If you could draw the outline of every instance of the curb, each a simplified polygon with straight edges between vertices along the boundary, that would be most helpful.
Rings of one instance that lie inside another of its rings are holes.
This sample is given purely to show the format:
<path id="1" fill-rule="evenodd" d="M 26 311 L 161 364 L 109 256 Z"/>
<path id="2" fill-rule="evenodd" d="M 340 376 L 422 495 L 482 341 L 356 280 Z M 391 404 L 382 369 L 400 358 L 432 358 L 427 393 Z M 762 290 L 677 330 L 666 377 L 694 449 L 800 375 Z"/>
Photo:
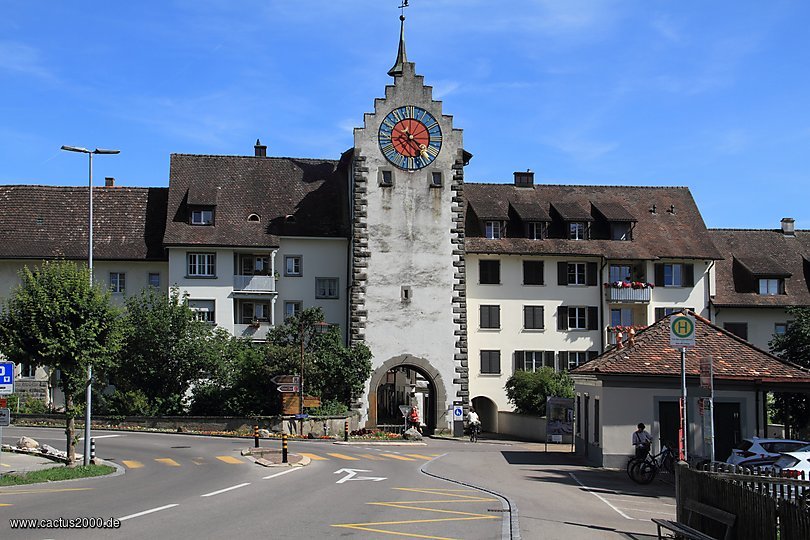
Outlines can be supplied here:
<path id="1" fill-rule="evenodd" d="M 366 445 L 379 446 L 427 446 L 427 444 L 423 442 L 402 442 L 372 441 L 374 440 L 366 441 L 336 441 L 331 444 L 340 445 L 349 445 L 347 446 L 355 445 L 368 446 Z"/>

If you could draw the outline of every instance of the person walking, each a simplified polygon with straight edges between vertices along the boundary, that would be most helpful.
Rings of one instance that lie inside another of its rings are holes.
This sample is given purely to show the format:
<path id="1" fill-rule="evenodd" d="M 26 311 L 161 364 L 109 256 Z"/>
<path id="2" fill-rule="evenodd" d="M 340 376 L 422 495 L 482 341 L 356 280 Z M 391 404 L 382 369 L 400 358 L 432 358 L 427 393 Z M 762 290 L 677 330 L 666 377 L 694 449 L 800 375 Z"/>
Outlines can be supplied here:
<path id="1" fill-rule="evenodd" d="M 417 407 L 414 405 L 411 409 L 408 418 L 409 427 L 415 429 L 421 433 L 421 426 L 419 414 Z"/>
<path id="2" fill-rule="evenodd" d="M 651 435 L 645 430 L 646 427 L 644 423 L 639 423 L 637 426 L 637 430 L 632 433 L 632 443 L 635 449 L 635 456 L 639 459 L 645 459 L 650 450 L 652 439 Z"/>

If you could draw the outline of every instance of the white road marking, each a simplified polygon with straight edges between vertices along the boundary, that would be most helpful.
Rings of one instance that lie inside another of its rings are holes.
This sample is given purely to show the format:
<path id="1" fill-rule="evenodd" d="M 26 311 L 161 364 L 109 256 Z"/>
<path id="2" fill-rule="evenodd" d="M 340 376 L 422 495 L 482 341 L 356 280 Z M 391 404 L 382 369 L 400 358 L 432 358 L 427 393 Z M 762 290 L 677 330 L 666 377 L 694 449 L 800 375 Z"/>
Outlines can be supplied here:
<path id="1" fill-rule="evenodd" d="M 144 511 L 134 514 L 119 518 L 119 521 L 124 521 L 152 513 L 160 511 L 178 506 L 178 504 L 170 504 L 164 506 Z"/>
<path id="2" fill-rule="evenodd" d="M 237 485 L 226 488 L 213 492 L 206 494 L 200 496 L 202 497 L 208 497 L 217 495 L 226 492 L 243 487 L 250 485 L 250 483 L 243 483 L 238 485 Z"/>
<path id="3" fill-rule="evenodd" d="M 92 439 L 96 439 L 113 438 L 120 437 L 124 435 L 118 434 L 112 434 L 110 435 L 104 435 L 94 436 L 90 438 Z M 77 440 L 83 441 L 85 437 L 82 437 Z"/>
<path id="4" fill-rule="evenodd" d="M 344 468 L 334 472 L 334 474 L 341 474 L 346 473 L 346 476 L 337 481 L 336 484 L 341 484 L 347 481 L 354 480 L 358 481 L 367 480 L 378 482 L 388 479 L 385 477 L 364 477 L 360 476 L 355 478 L 358 472 L 372 472 L 368 470 L 364 470 Z"/>
<path id="5" fill-rule="evenodd" d="M 606 499 L 581 482 L 572 472 L 568 474 L 581 486 L 587 491 L 599 499 L 620 515 L 625 518 L 631 520 L 638 520 L 640 519 L 630 517 L 615 506 Z"/>
<path id="6" fill-rule="evenodd" d="M 296 468 L 292 468 L 282 471 L 278 473 L 263 477 L 263 479 L 270 479 L 299 470 L 303 470 L 301 469 L 303 468 L 300 467 Z"/>

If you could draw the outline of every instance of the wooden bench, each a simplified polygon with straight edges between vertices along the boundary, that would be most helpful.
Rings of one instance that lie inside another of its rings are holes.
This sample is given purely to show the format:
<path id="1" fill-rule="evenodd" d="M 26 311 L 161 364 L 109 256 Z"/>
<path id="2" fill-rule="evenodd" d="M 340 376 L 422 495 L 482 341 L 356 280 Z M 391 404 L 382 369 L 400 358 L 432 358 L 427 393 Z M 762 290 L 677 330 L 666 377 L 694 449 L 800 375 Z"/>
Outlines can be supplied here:
<path id="1" fill-rule="evenodd" d="M 662 536 L 662 528 L 674 532 L 676 537 L 685 538 L 693 540 L 730 540 L 732 537 L 733 527 L 736 520 L 736 516 L 730 513 L 708 505 L 692 500 L 685 500 L 684 507 L 687 517 L 687 523 L 683 524 L 678 522 L 653 518 L 652 521 L 658 526 L 658 536 L 659 540 L 672 537 L 666 536 Z M 692 526 L 696 521 L 696 516 L 702 516 L 720 524 L 724 526 L 725 533 L 722 537 L 716 538 L 708 535 L 696 529 Z"/>

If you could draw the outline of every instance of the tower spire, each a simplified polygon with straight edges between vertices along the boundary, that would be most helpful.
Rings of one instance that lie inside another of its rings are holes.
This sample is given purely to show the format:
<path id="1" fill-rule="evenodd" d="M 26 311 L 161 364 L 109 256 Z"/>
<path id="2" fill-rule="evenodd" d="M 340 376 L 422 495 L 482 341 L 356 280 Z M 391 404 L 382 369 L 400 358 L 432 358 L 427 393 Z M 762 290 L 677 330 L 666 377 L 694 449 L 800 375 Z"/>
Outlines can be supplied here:
<path id="1" fill-rule="evenodd" d="M 401 26 L 399 44 L 397 56 L 394 66 L 388 71 L 388 75 L 393 77 L 400 76 L 403 74 L 404 65 L 407 61 L 404 33 L 404 25 L 405 19 L 404 12 L 404 8 L 408 6 L 408 0 L 404 0 L 401 6 L 402 12 L 400 16 Z"/>

